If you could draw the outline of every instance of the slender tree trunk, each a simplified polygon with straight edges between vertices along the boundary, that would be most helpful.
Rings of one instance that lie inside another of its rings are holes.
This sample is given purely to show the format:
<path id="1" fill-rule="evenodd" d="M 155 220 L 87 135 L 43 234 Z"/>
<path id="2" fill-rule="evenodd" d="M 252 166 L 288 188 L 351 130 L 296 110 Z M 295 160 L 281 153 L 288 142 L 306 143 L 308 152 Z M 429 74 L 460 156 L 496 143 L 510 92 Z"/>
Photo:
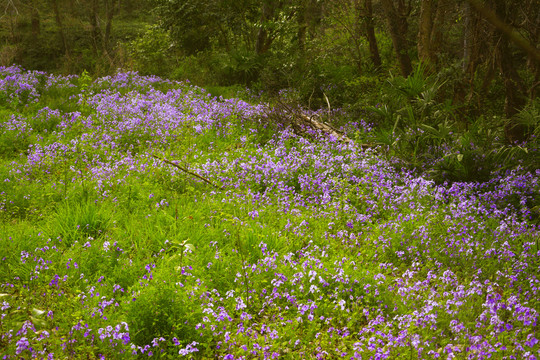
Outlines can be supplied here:
<path id="1" fill-rule="evenodd" d="M 472 19 L 471 6 L 468 2 L 464 2 L 464 24 L 463 33 L 464 31 L 463 38 L 463 59 L 462 68 L 464 73 L 467 72 L 471 65 L 471 55 L 473 43 L 472 44 L 473 38 Z"/>
<path id="2" fill-rule="evenodd" d="M 107 21 L 104 34 L 103 41 L 103 52 L 108 61 L 111 66 L 115 63 L 111 57 L 110 50 L 111 50 L 110 43 L 110 38 L 111 36 L 113 19 L 115 12 L 117 4 L 117 0 L 107 0 L 105 4 L 105 8 L 107 17 Z"/>
<path id="3" fill-rule="evenodd" d="M 364 24 L 366 36 L 369 45 L 370 55 L 372 61 L 376 68 L 380 68 L 382 66 L 382 62 L 380 56 L 376 38 L 375 34 L 373 14 L 372 0 L 364 0 Z"/>
<path id="4" fill-rule="evenodd" d="M 261 17 L 261 25 L 259 29 L 257 38 L 256 47 L 256 54 L 262 54 L 268 51 L 270 47 L 273 40 L 268 31 L 265 24 L 274 17 L 275 9 L 274 0 L 262 0 Z"/>
<path id="5" fill-rule="evenodd" d="M 397 8 L 395 8 L 393 0 L 381 0 L 385 13 L 389 30 L 393 45 L 400 68 L 401 74 L 406 77 L 412 72 L 412 66 L 410 58 L 408 54 L 407 35 L 408 26 L 407 19 L 407 12 L 404 0 L 397 0 Z"/>
<path id="6" fill-rule="evenodd" d="M 116 0 L 110 0 L 106 2 L 106 4 L 107 20 L 104 37 L 103 46 L 104 46 L 104 50 L 108 53 L 110 49 L 110 34 L 111 36 L 113 18 L 115 13 L 116 5 Z"/>
<path id="7" fill-rule="evenodd" d="M 420 60 L 431 67 L 437 63 L 438 59 L 437 55 L 440 50 L 442 42 L 446 15 L 451 4 L 448 0 L 422 0 L 421 4 L 417 45 L 418 55 Z"/>
<path id="8" fill-rule="evenodd" d="M 354 21 L 351 27 L 352 33 L 353 31 L 352 38 L 355 48 L 355 61 L 359 75 L 363 73 L 362 57 L 363 56 L 361 39 L 365 36 L 363 22 L 363 11 L 358 0 L 354 0 Z"/>
<path id="9" fill-rule="evenodd" d="M 100 29 L 98 13 L 99 7 L 98 0 L 91 0 L 91 10 L 89 15 L 90 17 L 91 32 L 92 44 L 93 51 L 95 55 L 97 55 L 101 46 L 99 45 L 100 41 Z"/>
<path id="10" fill-rule="evenodd" d="M 532 44 L 536 44 L 537 48 L 540 41 L 540 26 L 537 25 L 540 24 L 540 8 L 535 1 L 530 1 L 527 13 L 530 14 L 531 20 L 527 26 L 530 40 Z M 531 73 L 534 74 L 534 82 L 532 86 L 529 90 L 529 96 L 533 101 L 536 97 L 540 88 L 540 61 L 535 61 L 533 56 L 529 55 L 527 61 L 527 65 Z"/>
<path id="11" fill-rule="evenodd" d="M 63 51 L 66 56 L 69 57 L 70 52 L 66 37 L 65 36 L 63 24 L 61 15 L 60 14 L 58 4 L 58 0 L 52 0 L 52 5 L 55 16 L 55 20 L 58 28 L 58 35 L 61 41 L 63 47 Z"/>
<path id="12" fill-rule="evenodd" d="M 438 54 L 441 50 L 441 46 L 443 43 L 443 37 L 445 26 L 445 21 L 450 7 L 454 6 L 455 9 L 455 2 L 452 0 L 438 0 L 436 9 L 434 12 L 434 16 L 430 38 L 430 53 L 432 57 L 432 62 L 435 63 L 438 61 Z"/>
<path id="13" fill-rule="evenodd" d="M 308 25 L 307 22 L 307 15 L 308 7 L 305 0 L 302 0 L 298 10 L 297 19 L 297 24 L 298 28 L 297 33 L 298 44 L 298 48 L 302 53 L 304 52 L 307 30 Z"/>
<path id="14" fill-rule="evenodd" d="M 354 51 L 351 51 L 354 61 L 355 64 L 359 75 L 362 75 L 363 73 L 362 56 L 361 58 L 362 54 L 361 46 L 358 40 L 360 40 L 357 38 L 352 38 L 354 45 Z"/>
<path id="15" fill-rule="evenodd" d="M 431 50 L 431 36 L 433 25 L 433 16 L 434 0 L 422 0 L 421 3 L 420 15 L 419 24 L 418 39 L 417 44 L 418 56 L 421 61 L 427 64 L 432 63 L 433 56 Z"/>
<path id="16" fill-rule="evenodd" d="M 363 57 L 362 48 L 362 40 L 365 35 L 363 29 L 364 11 L 359 0 L 354 0 L 352 1 L 345 1 L 337 2 L 334 6 L 335 15 L 337 22 L 341 25 L 342 29 L 348 33 L 349 37 L 348 41 L 350 45 L 346 48 L 350 52 L 350 56 L 357 68 L 358 74 L 363 74 L 362 55 Z"/>
<path id="17" fill-rule="evenodd" d="M 463 35 L 463 44 L 462 81 L 464 85 L 468 87 L 468 93 L 466 97 L 468 112 L 475 111 L 481 108 L 484 98 L 481 94 L 485 94 L 486 88 L 479 92 L 475 90 L 475 84 L 474 80 L 477 67 L 480 61 L 481 53 L 480 46 L 481 42 L 479 38 L 478 21 L 476 14 L 473 10 L 468 2 L 464 2 L 463 7 L 464 20 Z M 493 71 L 488 69 L 488 73 L 493 72 Z M 489 69 L 493 69 L 493 66 L 489 66 Z"/>
<path id="18" fill-rule="evenodd" d="M 324 25 L 322 21 L 326 14 L 325 2 L 318 0 L 309 0 L 308 15 L 308 26 L 307 30 L 311 38 L 314 38 L 324 33 Z"/>

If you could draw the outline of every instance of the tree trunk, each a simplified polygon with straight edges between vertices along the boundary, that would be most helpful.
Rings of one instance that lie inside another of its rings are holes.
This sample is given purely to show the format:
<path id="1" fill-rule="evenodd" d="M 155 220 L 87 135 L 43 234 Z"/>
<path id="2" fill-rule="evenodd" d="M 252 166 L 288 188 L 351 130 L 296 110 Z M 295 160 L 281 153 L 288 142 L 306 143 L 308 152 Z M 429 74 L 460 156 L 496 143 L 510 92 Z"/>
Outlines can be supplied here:
<path id="1" fill-rule="evenodd" d="M 481 41 L 478 26 L 478 18 L 468 2 L 464 2 L 463 7 L 464 20 L 463 35 L 462 83 L 469 89 L 466 98 L 467 113 L 475 112 L 483 106 L 484 96 L 479 94 L 484 94 L 489 90 L 486 88 L 482 88 L 482 91 L 476 91 L 474 82 L 476 70 L 481 58 L 481 43 L 487 43 Z M 488 66 L 488 74 L 485 80 L 492 75 L 488 75 L 493 72 L 493 66 Z M 490 81 L 484 84 L 488 86 Z"/>
<path id="2" fill-rule="evenodd" d="M 422 0 L 421 3 L 418 37 L 417 46 L 419 60 L 429 65 L 432 61 L 433 57 L 431 50 L 431 36 L 433 25 L 433 16 L 434 0 Z"/>
<path id="3" fill-rule="evenodd" d="M 468 2 L 464 2 L 464 17 L 463 40 L 463 58 L 462 69 L 465 74 L 470 68 L 471 66 L 471 55 L 473 43 L 472 15 L 471 10 L 471 6 Z"/>
<path id="4" fill-rule="evenodd" d="M 106 5 L 107 21 L 105 31 L 103 43 L 104 50 L 108 54 L 110 50 L 110 37 L 112 32 L 112 28 L 113 18 L 115 14 L 115 10 L 117 9 L 117 0 L 107 0 Z"/>
<path id="5" fill-rule="evenodd" d="M 298 49 L 303 53 L 304 51 L 306 38 L 307 28 L 308 27 L 307 22 L 307 13 L 308 7 L 305 0 L 301 2 L 298 10 L 297 19 L 297 24 L 298 28 L 297 33 L 298 45 Z"/>
<path id="6" fill-rule="evenodd" d="M 372 0 L 364 0 L 364 24 L 366 37 L 368 41 L 371 59 L 376 68 L 380 68 L 382 66 L 382 62 L 380 56 L 376 38 L 375 34 L 373 16 Z"/>
<path id="7" fill-rule="evenodd" d="M 58 35 L 61 41 L 63 47 L 63 51 L 65 55 L 69 57 L 70 50 L 69 49 L 66 37 L 65 36 L 63 25 L 62 18 L 59 11 L 58 4 L 58 0 L 52 0 L 52 5 L 55 16 L 55 20 L 58 28 Z"/>
<path id="8" fill-rule="evenodd" d="M 268 0 L 262 0 L 261 17 L 261 22 L 260 27 L 258 33 L 256 45 L 256 54 L 262 54 L 268 51 L 270 47 L 273 40 L 268 31 L 266 27 L 267 22 L 273 19 L 275 11 L 274 0 L 266 1 Z"/>
<path id="9" fill-rule="evenodd" d="M 410 58 L 408 54 L 407 35 L 408 25 L 407 21 L 408 11 L 403 0 L 397 0 L 397 8 L 395 8 L 393 0 L 381 0 L 385 13 L 389 30 L 393 45 L 400 68 L 401 74 L 406 77 L 412 72 L 412 67 Z"/>
<path id="10" fill-rule="evenodd" d="M 540 40 L 540 26 L 537 25 L 540 24 L 540 8 L 534 0 L 529 2 L 526 12 L 529 16 L 530 21 L 527 22 L 525 27 L 529 35 L 529 38 L 532 44 L 536 44 L 537 48 Z M 530 89 L 528 90 L 530 99 L 533 100 L 535 99 L 540 88 L 540 61 L 535 61 L 534 57 L 529 54 L 527 61 L 527 65 L 529 70 L 534 76 L 534 82 Z"/>
<path id="11" fill-rule="evenodd" d="M 437 55 L 439 52 L 442 43 L 444 24 L 448 8 L 451 4 L 448 0 L 422 0 L 421 4 L 418 37 L 417 44 L 418 56 L 421 61 L 431 66 L 437 63 L 438 59 Z"/>
<path id="12" fill-rule="evenodd" d="M 105 4 L 105 8 L 107 17 L 107 21 L 104 34 L 103 41 L 103 51 L 105 56 L 109 62 L 112 67 L 114 62 L 110 55 L 110 38 L 112 30 L 112 24 L 115 11 L 117 3 L 117 0 L 107 0 Z"/>
<path id="13" fill-rule="evenodd" d="M 437 55 L 440 51 L 443 43 L 443 37 L 445 25 L 445 20 L 447 17 L 448 9 L 451 5 L 455 7 L 455 2 L 451 0 L 438 0 L 436 9 L 434 12 L 434 19 L 432 24 L 432 28 L 430 38 L 430 51 L 432 58 L 432 62 L 436 63 L 439 60 Z"/>
<path id="14" fill-rule="evenodd" d="M 99 5 L 98 2 L 100 0 L 92 0 L 91 4 L 90 19 L 91 30 L 92 46 L 94 54 L 97 55 L 101 46 L 99 45 L 100 41 L 100 30 L 98 14 Z"/>

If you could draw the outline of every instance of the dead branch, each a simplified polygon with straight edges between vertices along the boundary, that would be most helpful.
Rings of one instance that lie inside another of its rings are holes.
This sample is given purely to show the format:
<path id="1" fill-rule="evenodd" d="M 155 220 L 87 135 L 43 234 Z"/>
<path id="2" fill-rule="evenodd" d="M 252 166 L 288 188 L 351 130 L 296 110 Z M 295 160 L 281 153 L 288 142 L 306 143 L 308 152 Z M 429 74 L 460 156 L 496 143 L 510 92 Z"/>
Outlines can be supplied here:
<path id="1" fill-rule="evenodd" d="M 150 155 L 153 157 L 164 162 L 173 166 L 183 171 L 184 172 L 189 174 L 200 179 L 209 184 L 221 190 L 225 190 L 225 188 L 217 185 L 213 183 L 209 180 L 195 173 L 190 171 L 179 165 L 165 158 L 161 158 L 161 157 L 154 155 Z"/>
<path id="2" fill-rule="evenodd" d="M 329 100 L 326 94 L 323 91 L 323 95 L 326 101 L 328 108 L 328 112 L 330 115 L 331 111 L 331 108 Z"/>
<path id="3" fill-rule="evenodd" d="M 318 130 L 327 135 L 332 136 L 345 143 L 350 143 L 352 140 L 347 137 L 346 135 L 341 133 L 330 125 L 320 121 L 314 116 L 309 116 L 299 109 L 294 109 L 280 100 L 278 103 L 277 109 L 281 113 L 278 115 L 287 117 L 287 120 L 286 124 L 291 126 L 295 132 L 296 132 L 300 135 L 305 135 L 308 129 Z"/>

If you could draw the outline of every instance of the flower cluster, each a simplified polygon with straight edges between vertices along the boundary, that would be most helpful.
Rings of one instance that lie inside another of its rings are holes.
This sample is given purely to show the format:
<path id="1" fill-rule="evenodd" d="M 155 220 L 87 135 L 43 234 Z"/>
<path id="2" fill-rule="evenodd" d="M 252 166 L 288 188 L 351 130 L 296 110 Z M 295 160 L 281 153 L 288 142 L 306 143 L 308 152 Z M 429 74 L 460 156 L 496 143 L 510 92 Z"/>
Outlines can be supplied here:
<path id="1" fill-rule="evenodd" d="M 399 171 L 373 149 L 366 150 L 354 142 L 343 143 L 316 132 L 305 138 L 288 128 L 276 130 L 261 121 L 269 105 L 252 105 L 240 100 L 214 98 L 196 86 L 122 72 L 81 85 L 78 77 L 58 77 L 4 66 L 0 70 L 0 101 L 13 105 L 41 103 L 43 94 L 53 88 L 71 94 L 63 111 L 44 104 L 38 111 L 22 111 L 0 121 L 1 139 L 26 139 L 13 144 L 0 192 L 1 210 L 10 217 L 2 239 L 2 269 L 9 269 L 0 275 L 0 347 L 6 350 L 5 358 L 52 358 L 58 353 L 116 358 L 174 356 L 229 359 L 273 358 L 344 359 L 537 358 L 540 354 L 538 334 L 540 303 L 538 200 L 540 196 L 540 171 L 526 172 L 518 168 L 495 174 L 487 182 L 438 184 L 407 170 Z M 363 133 L 373 131 L 367 121 L 359 120 L 344 127 L 346 131 Z M 36 187 L 34 194 L 12 195 Z M 159 159 L 177 160 L 177 168 Z"/>

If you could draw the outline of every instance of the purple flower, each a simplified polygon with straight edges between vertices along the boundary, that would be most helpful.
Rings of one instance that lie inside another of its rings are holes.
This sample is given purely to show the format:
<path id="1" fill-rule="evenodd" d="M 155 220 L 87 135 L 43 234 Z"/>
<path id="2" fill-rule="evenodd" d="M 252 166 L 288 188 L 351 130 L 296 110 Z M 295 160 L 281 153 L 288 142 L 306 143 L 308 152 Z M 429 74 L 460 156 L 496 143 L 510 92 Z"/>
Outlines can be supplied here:
<path id="1" fill-rule="evenodd" d="M 17 346 L 16 350 L 16 353 L 17 355 L 21 354 L 24 350 L 31 349 L 30 345 L 27 338 L 26 337 L 22 337 L 17 341 L 16 346 Z"/>

